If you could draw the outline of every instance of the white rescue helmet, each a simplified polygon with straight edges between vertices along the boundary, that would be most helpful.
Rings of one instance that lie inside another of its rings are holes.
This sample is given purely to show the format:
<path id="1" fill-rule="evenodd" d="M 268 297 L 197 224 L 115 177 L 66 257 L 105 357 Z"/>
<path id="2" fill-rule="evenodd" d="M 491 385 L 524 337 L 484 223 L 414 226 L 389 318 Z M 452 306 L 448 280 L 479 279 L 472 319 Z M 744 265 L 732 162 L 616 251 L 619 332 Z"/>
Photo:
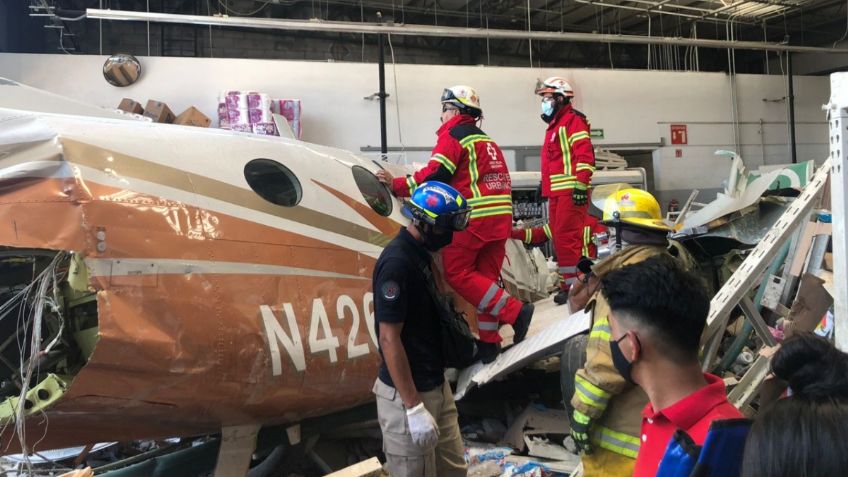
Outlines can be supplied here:
<path id="1" fill-rule="evenodd" d="M 450 104 L 454 106 L 464 113 L 477 117 L 482 114 L 482 110 L 480 104 L 479 96 L 474 88 L 466 85 L 456 85 L 443 90 L 441 98 L 441 104 Z"/>
<path id="2" fill-rule="evenodd" d="M 574 93 L 570 84 L 562 77 L 550 77 L 542 81 L 538 79 L 535 91 L 535 95 L 543 95 L 547 93 L 557 94 L 561 94 L 566 97 L 570 98 L 574 97 Z"/>

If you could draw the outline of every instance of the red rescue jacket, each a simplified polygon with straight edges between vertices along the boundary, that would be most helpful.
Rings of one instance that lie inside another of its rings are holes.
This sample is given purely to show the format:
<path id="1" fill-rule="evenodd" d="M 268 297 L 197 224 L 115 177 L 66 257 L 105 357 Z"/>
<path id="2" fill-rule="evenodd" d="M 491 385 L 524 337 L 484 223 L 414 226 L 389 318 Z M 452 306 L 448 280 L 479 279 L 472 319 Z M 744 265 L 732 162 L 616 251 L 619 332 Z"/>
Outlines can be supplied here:
<path id="1" fill-rule="evenodd" d="M 558 111 L 546 130 L 544 143 L 541 150 L 541 168 L 542 190 L 544 197 L 565 196 L 570 196 L 577 182 L 590 186 L 595 162 L 594 152 L 590 137 L 590 128 L 587 118 L 580 112 L 574 109 L 571 104 L 567 104 Z"/>
<path id="2" fill-rule="evenodd" d="M 395 178 L 392 185 L 394 194 L 399 197 L 409 197 L 418 185 L 429 180 L 437 180 L 447 183 L 458 190 L 467 200 L 472 209 L 468 230 L 482 240 L 489 241 L 509 238 L 512 222 L 511 177 L 502 152 L 495 142 L 476 126 L 476 120 L 469 115 L 459 115 L 444 123 L 437 131 L 438 139 L 427 165 L 410 176 Z"/>

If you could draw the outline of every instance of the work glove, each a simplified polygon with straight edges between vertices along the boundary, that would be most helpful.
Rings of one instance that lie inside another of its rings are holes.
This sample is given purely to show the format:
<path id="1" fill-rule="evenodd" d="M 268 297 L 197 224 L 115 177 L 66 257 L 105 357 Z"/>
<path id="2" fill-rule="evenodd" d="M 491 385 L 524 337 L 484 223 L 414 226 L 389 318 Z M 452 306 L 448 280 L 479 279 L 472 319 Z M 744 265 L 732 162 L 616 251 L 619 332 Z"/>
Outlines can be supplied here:
<path id="1" fill-rule="evenodd" d="M 571 436 L 580 451 L 586 454 L 591 454 L 593 450 L 590 440 L 591 418 L 578 410 L 576 408 L 573 412 L 571 420 Z"/>
<path id="2" fill-rule="evenodd" d="M 439 435 L 438 427 L 434 418 L 425 407 L 423 403 L 419 403 L 417 406 L 406 410 L 407 419 L 413 442 L 418 446 L 424 448 L 434 448 L 438 441 Z"/>
<path id="3" fill-rule="evenodd" d="M 585 205 L 588 201 L 588 185 L 580 182 L 577 182 L 574 189 L 572 193 L 572 199 L 574 205 L 579 206 Z"/>

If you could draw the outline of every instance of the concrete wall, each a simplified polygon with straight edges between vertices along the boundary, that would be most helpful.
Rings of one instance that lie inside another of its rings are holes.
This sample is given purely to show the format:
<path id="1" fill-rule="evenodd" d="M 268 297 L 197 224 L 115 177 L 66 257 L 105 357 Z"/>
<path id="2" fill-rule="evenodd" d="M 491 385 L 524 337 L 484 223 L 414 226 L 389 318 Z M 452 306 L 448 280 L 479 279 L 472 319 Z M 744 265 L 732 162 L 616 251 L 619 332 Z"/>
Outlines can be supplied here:
<path id="1" fill-rule="evenodd" d="M 684 200 L 692 188 L 717 188 L 727 176 L 729 161 L 712 156 L 716 149 L 735 149 L 730 79 L 722 73 L 686 73 L 634 70 L 577 70 L 417 65 L 387 65 L 389 146 L 420 149 L 404 153 L 410 161 L 426 159 L 434 140 L 440 108 L 437 100 L 444 86 L 463 82 L 477 87 L 486 114 L 482 127 L 509 152 L 510 162 L 522 147 L 537 147 L 543 133 L 538 100 L 532 93 L 537 78 L 558 74 L 570 78 L 577 93 L 576 105 L 591 119 L 592 127 L 604 129 L 604 139 L 595 141 L 599 146 L 629 144 L 635 149 L 654 149 L 655 185 L 659 191 L 679 191 L 661 197 Z M 106 107 L 115 107 L 123 96 L 139 100 L 156 99 L 167 102 L 177 114 L 192 104 L 215 119 L 218 91 L 235 89 L 264 91 L 278 98 L 301 98 L 304 105 L 303 127 L 305 140 L 352 150 L 379 146 L 379 102 L 362 99 L 377 91 L 378 75 L 375 64 L 157 57 L 141 57 L 143 72 L 140 82 L 126 88 L 111 87 L 101 76 L 102 56 L 0 54 L 0 76 Z M 740 149 L 749 167 L 789 162 L 785 102 L 775 102 L 785 96 L 785 81 L 781 76 L 738 75 L 736 90 L 739 120 Z M 795 77 L 798 160 L 823 160 L 827 153 L 827 130 L 821 106 L 830 95 L 827 77 Z M 688 125 L 688 146 L 670 146 L 671 123 Z"/>

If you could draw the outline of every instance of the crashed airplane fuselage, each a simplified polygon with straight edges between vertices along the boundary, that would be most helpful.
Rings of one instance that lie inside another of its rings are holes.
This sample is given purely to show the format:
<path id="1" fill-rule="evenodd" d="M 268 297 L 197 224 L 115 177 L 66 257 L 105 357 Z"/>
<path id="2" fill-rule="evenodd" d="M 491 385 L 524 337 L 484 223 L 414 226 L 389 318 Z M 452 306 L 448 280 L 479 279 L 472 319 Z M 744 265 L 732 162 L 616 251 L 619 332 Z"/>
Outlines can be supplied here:
<path id="1" fill-rule="evenodd" d="M 377 166 L 342 151 L 275 138 L 133 121 L 0 110 L 0 257 L 6 314 L 0 320 L 4 330 L 1 415 L 7 423 L 21 412 L 28 416 L 26 438 L 46 448 L 81 442 L 213 432 L 223 426 L 248 422 L 289 422 L 342 409 L 367 401 L 378 361 L 370 278 L 377 256 L 404 222 L 398 204 L 367 170 Z M 45 287 L 54 305 L 32 305 L 37 293 L 19 293 L 40 275 L 55 279 Z M 14 427 L 8 424 L 2 436 L 4 450 L 12 438 Z M 45 310 L 38 323 L 28 317 L 41 307 Z M 42 336 L 30 347 L 34 327 Z M 47 354 L 43 346 L 59 336 Z M 26 384 L 27 368 L 37 363 Z"/>
<path id="2" fill-rule="evenodd" d="M 230 425 L 287 423 L 350 408 L 373 399 L 370 390 L 379 364 L 370 278 L 378 255 L 406 221 L 400 213 L 400 203 L 373 176 L 378 166 L 349 152 L 280 138 L 128 120 L 0 109 L 0 374 L 0 434 L 3 454 L 37 442 L 40 449 L 87 443 L 210 433 Z M 516 242 L 508 247 L 508 267 L 529 263 L 535 274 L 546 266 Z M 538 298 L 545 283 L 539 280 L 536 288 L 506 283 L 523 296 Z M 406 168 L 385 164 L 395 175 L 405 174 Z M 473 310 L 465 304 L 473 329 L 477 323 Z"/>

